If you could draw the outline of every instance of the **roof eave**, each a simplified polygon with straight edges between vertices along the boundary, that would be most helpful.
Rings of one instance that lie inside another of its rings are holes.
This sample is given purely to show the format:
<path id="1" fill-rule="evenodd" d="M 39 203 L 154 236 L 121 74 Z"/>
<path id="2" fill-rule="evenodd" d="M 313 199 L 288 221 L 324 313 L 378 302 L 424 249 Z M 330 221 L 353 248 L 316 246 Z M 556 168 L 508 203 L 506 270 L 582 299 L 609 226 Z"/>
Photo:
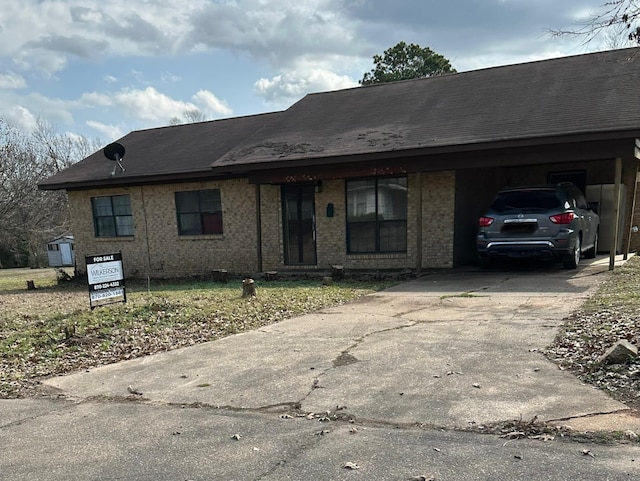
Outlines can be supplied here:
<path id="1" fill-rule="evenodd" d="M 360 153 L 356 152 L 342 155 L 306 157 L 292 157 L 280 160 L 262 159 L 252 162 L 234 164 L 230 163 L 219 166 L 213 165 L 213 170 L 217 172 L 223 172 L 228 175 L 233 173 L 239 175 L 248 174 L 256 170 L 274 170 L 292 167 L 290 162 L 295 162 L 295 167 L 307 167 L 325 165 L 329 166 L 346 162 L 364 162 L 374 160 L 382 160 L 400 157 L 431 156 L 493 150 L 541 146 L 565 143 L 575 143 L 587 141 L 606 141 L 627 139 L 640 137 L 640 126 L 639 128 L 615 131 L 597 132 L 582 132 L 564 133 L 557 135 L 526 137 L 515 139 L 496 139 L 488 141 L 473 142 L 433 146 L 424 146 L 412 148 Z"/>
<path id="2" fill-rule="evenodd" d="M 115 176 L 106 178 L 73 182 L 44 182 L 38 184 L 38 189 L 43 190 L 66 190 L 70 191 L 103 188 L 120 187 L 140 185 L 174 183 L 189 182 L 199 180 L 207 180 L 224 178 L 237 177 L 237 174 L 229 173 L 225 175 L 219 172 L 215 172 L 210 169 L 189 172 L 152 174 L 153 175 L 121 176 Z"/>

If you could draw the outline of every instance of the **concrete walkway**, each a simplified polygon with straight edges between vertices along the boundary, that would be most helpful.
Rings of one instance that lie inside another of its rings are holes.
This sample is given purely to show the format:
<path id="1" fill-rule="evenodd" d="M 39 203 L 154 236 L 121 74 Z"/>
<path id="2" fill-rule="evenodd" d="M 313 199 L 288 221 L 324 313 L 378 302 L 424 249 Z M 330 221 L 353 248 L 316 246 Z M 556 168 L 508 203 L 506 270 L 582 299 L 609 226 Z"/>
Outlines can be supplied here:
<path id="1" fill-rule="evenodd" d="M 462 428 L 536 417 L 581 430 L 640 430 L 640 421 L 625 406 L 560 369 L 540 353 L 553 340 L 564 317 L 580 306 L 604 278 L 609 260 L 601 258 L 570 271 L 548 267 L 532 270 L 454 271 L 428 275 L 344 306 L 336 307 L 221 340 L 48 380 L 45 384 L 75 399 L 117 399 L 131 396 L 130 387 L 143 394 L 139 397 L 152 404 L 202 405 L 252 411 L 289 410 L 308 413 L 337 412 L 359 422 L 451 428 Z"/>

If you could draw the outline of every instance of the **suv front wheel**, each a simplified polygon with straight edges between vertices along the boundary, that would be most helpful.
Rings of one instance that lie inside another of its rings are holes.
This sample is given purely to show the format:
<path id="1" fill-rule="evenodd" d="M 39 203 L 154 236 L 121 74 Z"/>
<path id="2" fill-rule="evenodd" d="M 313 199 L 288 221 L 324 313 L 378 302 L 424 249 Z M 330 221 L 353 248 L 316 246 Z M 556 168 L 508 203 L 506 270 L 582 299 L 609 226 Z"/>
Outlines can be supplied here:
<path id="1" fill-rule="evenodd" d="M 577 237 L 575 243 L 574 248 L 572 252 L 564 261 L 564 269 L 573 269 L 577 268 L 580 260 L 581 252 L 581 241 L 580 237 Z"/>

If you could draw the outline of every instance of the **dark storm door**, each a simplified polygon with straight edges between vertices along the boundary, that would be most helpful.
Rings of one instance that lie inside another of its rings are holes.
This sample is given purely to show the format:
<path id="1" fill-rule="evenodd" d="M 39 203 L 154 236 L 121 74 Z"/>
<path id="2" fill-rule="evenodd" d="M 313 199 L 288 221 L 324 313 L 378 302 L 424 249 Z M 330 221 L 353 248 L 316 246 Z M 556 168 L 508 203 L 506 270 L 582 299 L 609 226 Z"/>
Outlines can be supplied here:
<path id="1" fill-rule="evenodd" d="M 314 185 L 282 185 L 282 196 L 284 233 L 285 265 L 316 265 L 315 220 L 315 207 L 314 202 L 315 190 Z"/>

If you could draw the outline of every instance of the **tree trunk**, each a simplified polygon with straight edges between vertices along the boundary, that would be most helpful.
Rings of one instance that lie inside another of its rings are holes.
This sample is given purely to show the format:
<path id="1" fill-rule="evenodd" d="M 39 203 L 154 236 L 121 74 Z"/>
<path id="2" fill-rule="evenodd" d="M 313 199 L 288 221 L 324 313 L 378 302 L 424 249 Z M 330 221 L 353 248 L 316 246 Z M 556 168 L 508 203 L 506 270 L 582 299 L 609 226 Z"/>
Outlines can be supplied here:
<path id="1" fill-rule="evenodd" d="M 279 276 L 277 271 L 266 271 L 264 275 L 266 281 L 274 281 L 278 280 Z"/>
<path id="2" fill-rule="evenodd" d="M 242 298 L 253 297 L 257 295 L 255 287 L 255 283 L 253 279 L 248 278 L 243 280 L 243 287 Z"/>
<path id="3" fill-rule="evenodd" d="M 227 270 L 223 269 L 217 269 L 212 271 L 213 282 L 227 283 L 228 281 L 228 274 Z"/>
<path id="4" fill-rule="evenodd" d="M 338 265 L 332 265 L 331 268 L 331 276 L 335 281 L 340 280 L 344 278 L 344 266 Z"/>

